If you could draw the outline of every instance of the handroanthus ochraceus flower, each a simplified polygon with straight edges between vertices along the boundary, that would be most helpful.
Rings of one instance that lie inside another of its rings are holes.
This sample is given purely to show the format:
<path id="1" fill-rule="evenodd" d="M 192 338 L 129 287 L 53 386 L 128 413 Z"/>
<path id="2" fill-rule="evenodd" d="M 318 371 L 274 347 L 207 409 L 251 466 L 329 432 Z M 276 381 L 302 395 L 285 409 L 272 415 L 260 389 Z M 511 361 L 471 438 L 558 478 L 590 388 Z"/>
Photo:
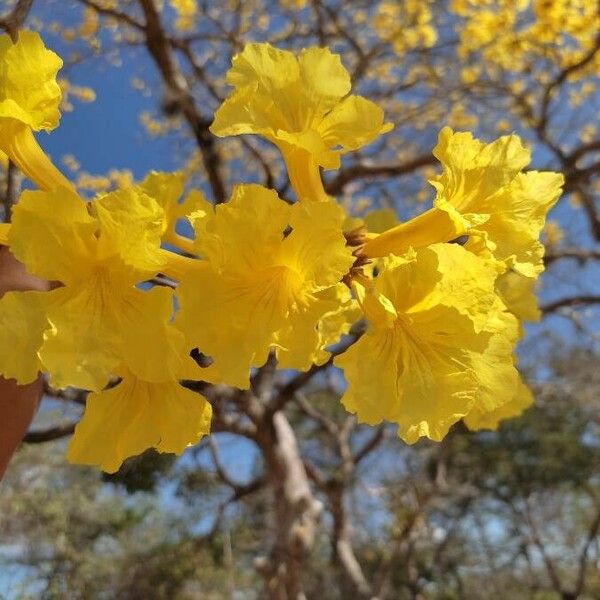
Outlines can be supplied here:
<path id="1" fill-rule="evenodd" d="M 249 134 L 261 135 L 275 144 L 282 152 L 293 188 L 300 200 L 327 200 L 318 168 L 333 169 L 340 167 L 340 154 L 362 147 L 392 129 L 392 125 L 384 122 L 383 110 L 374 103 L 358 95 L 349 95 L 351 83 L 349 74 L 342 64 L 339 55 L 333 54 L 326 48 L 314 47 L 302 50 L 297 58 L 292 52 L 277 49 L 267 43 L 246 44 L 243 51 L 234 57 L 232 67 L 227 74 L 227 82 L 235 88 L 216 112 L 211 131 L 218 136 Z"/>
<path id="2" fill-rule="evenodd" d="M 341 281 L 355 260 L 342 233 L 343 212 L 334 202 L 288 204 L 279 199 L 276 192 L 257 185 L 240 185 L 235 188 L 229 201 L 194 219 L 197 253 L 203 260 L 200 268 L 189 274 L 177 289 L 180 308 L 176 321 L 189 338 L 190 344 L 215 360 L 202 377 L 212 381 L 221 381 L 243 388 L 248 388 L 250 367 L 263 366 L 271 349 L 276 351 L 281 367 L 307 369 L 318 356 L 322 356 L 322 346 L 332 337 L 321 330 L 320 320 L 340 309 L 340 299 L 335 288 L 344 287 Z"/>
<path id="3" fill-rule="evenodd" d="M 342 399 L 344 406 L 362 421 L 373 424 L 386 420 L 397 424 L 399 436 L 411 444 L 423 435 L 439 442 L 452 424 L 475 411 L 490 412 L 511 401 L 522 390 L 519 375 L 514 365 L 513 348 L 518 336 L 517 319 L 507 312 L 495 293 L 494 285 L 497 274 L 495 266 L 454 244 L 436 244 L 429 247 L 411 251 L 402 257 L 390 256 L 381 262 L 381 271 L 368 290 L 357 284 L 356 289 L 367 323 L 367 331 L 351 348 L 334 360 L 343 371 L 349 386 Z"/>
<path id="4" fill-rule="evenodd" d="M 437 191 L 433 208 L 368 240 L 362 251 L 368 257 L 386 256 L 389 252 L 400 255 L 410 248 L 416 248 L 439 242 L 448 242 L 467 235 L 464 247 L 472 252 L 492 257 L 503 265 L 507 274 L 506 280 L 500 279 L 501 288 L 506 290 L 505 302 L 515 306 L 515 314 L 532 316 L 536 312 L 529 309 L 523 310 L 524 305 L 531 305 L 531 299 L 521 298 L 521 292 L 529 295 L 535 284 L 535 280 L 543 270 L 543 246 L 540 239 L 546 216 L 561 194 L 564 177 L 555 172 L 522 171 L 530 163 L 531 155 L 517 135 L 503 136 L 488 145 L 474 138 L 470 133 L 455 133 L 447 127 L 440 132 L 438 143 L 433 152 L 443 165 L 442 174 L 430 181 Z"/>
<path id="5" fill-rule="evenodd" d="M 170 322 L 173 311 L 172 291 L 164 288 L 142 290 L 136 286 L 162 272 L 169 272 L 169 263 L 179 264 L 184 259 L 160 248 L 164 212 L 156 201 L 135 188 L 113 192 L 87 203 L 66 187 L 50 191 L 25 191 L 15 207 L 8 239 L 11 251 L 30 273 L 58 283 L 60 287 L 48 292 L 10 292 L 0 301 L 2 325 L 0 332 L 0 371 L 22 383 L 29 383 L 40 369 L 48 373 L 51 383 L 57 387 L 73 386 L 100 391 L 107 383 L 114 369 L 124 362 L 137 376 L 149 381 L 175 377 L 186 354 L 183 335 Z M 11 361 L 13 343 L 20 343 L 28 349 L 16 366 Z M 23 315 L 22 323 L 12 323 L 15 312 Z M 161 340 L 161 344 L 148 344 L 154 335 Z M 179 352 L 169 352 L 171 345 Z"/>

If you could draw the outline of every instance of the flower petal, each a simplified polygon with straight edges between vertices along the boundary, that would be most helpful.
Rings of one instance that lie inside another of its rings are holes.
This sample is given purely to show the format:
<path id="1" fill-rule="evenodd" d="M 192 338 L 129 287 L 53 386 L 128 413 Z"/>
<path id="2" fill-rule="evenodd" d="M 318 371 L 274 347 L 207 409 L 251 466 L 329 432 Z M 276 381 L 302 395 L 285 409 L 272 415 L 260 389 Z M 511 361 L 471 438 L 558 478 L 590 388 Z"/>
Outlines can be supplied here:
<path id="1" fill-rule="evenodd" d="M 13 211 L 13 219 L 8 238 L 11 251 L 20 262 L 24 263 L 29 272 L 44 279 L 69 283 L 80 279 L 88 274 L 92 265 L 95 240 L 96 222 L 88 213 L 86 203 L 72 191 L 64 188 L 49 191 L 24 191 Z"/>
<path id="2" fill-rule="evenodd" d="M 56 79 L 56 74 L 63 64 L 61 59 L 54 53 L 46 48 L 38 33 L 27 31 L 20 31 L 17 42 L 13 44 L 8 34 L 0 35 L 0 70 L 2 77 L 0 92 L 0 119 L 9 118 L 20 121 L 37 131 L 41 129 L 49 131 L 57 126 L 60 118 L 59 106 L 62 94 Z"/>
<path id="3" fill-rule="evenodd" d="M 67 457 L 70 462 L 78 464 L 99 465 L 105 472 L 115 473 L 126 458 L 139 454 L 149 448 L 155 448 L 160 452 L 181 454 L 187 446 L 194 444 L 210 431 L 211 406 L 202 396 L 184 388 L 176 382 L 151 383 L 140 380 L 127 373 L 116 387 L 99 393 L 89 394 L 84 415 L 77 427 L 68 448 Z"/>
<path id="4" fill-rule="evenodd" d="M 0 374 L 8 379 L 15 378 L 18 384 L 25 385 L 35 380 L 42 368 L 38 353 L 43 341 L 43 332 L 48 326 L 46 313 L 48 293 L 34 291 L 8 292 L 0 300 Z"/>

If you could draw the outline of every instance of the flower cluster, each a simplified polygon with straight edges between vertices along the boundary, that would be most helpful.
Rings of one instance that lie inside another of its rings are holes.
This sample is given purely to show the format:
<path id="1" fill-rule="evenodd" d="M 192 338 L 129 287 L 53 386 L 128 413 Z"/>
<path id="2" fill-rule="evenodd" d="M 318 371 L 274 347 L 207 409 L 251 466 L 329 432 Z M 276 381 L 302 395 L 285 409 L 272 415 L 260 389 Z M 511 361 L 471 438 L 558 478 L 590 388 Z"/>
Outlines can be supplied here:
<path id="1" fill-rule="evenodd" d="M 339 169 L 341 154 L 364 146 L 391 129 L 379 107 L 363 97 L 350 95 L 350 78 L 339 57 L 320 47 L 303 50 L 298 57 L 266 44 L 249 44 L 235 58 L 226 80 L 235 88 L 217 112 L 211 130 L 217 136 L 256 134 L 277 145 L 285 161 L 297 201 L 289 203 L 261 185 L 236 185 L 228 201 L 215 206 L 194 189 L 182 201 L 185 183 L 180 173 L 152 173 L 143 181 L 85 201 L 38 147 L 32 132 L 57 126 L 60 91 L 54 79 L 61 60 L 44 47 L 38 34 L 23 32 L 16 43 L 0 37 L 0 146 L 40 189 L 23 193 L 14 209 L 12 224 L 0 229 L 0 239 L 31 273 L 55 283 L 50 292 L 14 291 L 0 299 L 0 373 L 25 385 L 43 372 L 55 388 L 74 386 L 92 391 L 68 451 L 70 460 L 116 471 L 125 458 L 149 448 L 178 453 L 210 431 L 211 404 L 179 383 L 186 379 L 249 388 L 250 374 L 273 354 L 281 368 L 303 370 L 330 360 L 332 347 L 353 327 L 354 342 L 334 359 L 348 381 L 342 404 L 365 423 L 394 422 L 401 437 L 410 444 L 423 436 L 439 441 L 462 418 L 469 428 L 494 428 L 500 420 L 520 413 L 532 400 L 516 369 L 515 346 L 521 335 L 520 320 L 537 318 L 534 287 L 543 267 L 543 247 L 539 240 L 546 214 L 561 194 L 562 177 L 556 173 L 525 171 L 531 155 L 515 134 L 485 145 L 468 134 L 442 129 L 435 151 L 443 172 L 430 182 L 437 192 L 433 208 L 401 224 L 380 212 L 367 217 L 358 229 L 324 189 L 319 168 Z M 175 224 L 185 217 L 194 229 L 193 240 L 178 235 Z M 201 366 L 190 357 L 194 350 L 211 359 Z M 159 276 L 176 282 L 175 289 L 155 285 Z"/>

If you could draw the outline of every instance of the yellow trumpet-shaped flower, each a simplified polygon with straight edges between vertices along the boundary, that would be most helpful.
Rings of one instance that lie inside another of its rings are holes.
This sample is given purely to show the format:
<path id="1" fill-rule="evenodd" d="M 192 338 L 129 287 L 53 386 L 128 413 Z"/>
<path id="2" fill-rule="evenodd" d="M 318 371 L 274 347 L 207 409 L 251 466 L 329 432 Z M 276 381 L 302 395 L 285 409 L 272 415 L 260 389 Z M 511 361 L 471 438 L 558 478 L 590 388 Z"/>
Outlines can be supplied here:
<path id="1" fill-rule="evenodd" d="M 135 188 L 110 193 L 87 204 L 69 189 L 61 188 L 50 192 L 28 191 L 23 193 L 13 212 L 13 222 L 7 238 L 11 251 L 32 274 L 59 283 L 59 287 L 49 292 L 10 292 L 0 300 L 0 373 L 24 383 L 31 381 L 39 370 L 48 371 L 51 383 L 57 388 L 73 386 L 94 390 L 102 389 L 117 366 L 123 363 L 140 379 L 152 382 L 175 378 L 186 355 L 184 336 L 170 323 L 173 311 L 172 292 L 163 287 L 146 291 L 136 288 L 138 284 L 169 268 L 170 254 L 159 248 L 164 212 L 155 201 Z M 15 347 L 24 349 L 18 362 L 13 361 Z"/>
<path id="2" fill-rule="evenodd" d="M 258 134 L 276 144 L 284 156 L 291 182 L 299 199 L 327 200 L 319 172 L 319 166 L 329 169 L 340 167 L 340 153 L 358 149 L 392 128 L 391 124 L 384 123 L 383 110 L 372 102 L 360 96 L 348 95 L 351 87 L 350 76 L 342 64 L 339 55 L 332 54 L 328 49 L 314 47 L 302 50 L 298 58 L 291 52 L 277 49 L 266 43 L 246 44 L 243 51 L 234 57 L 232 67 L 227 74 L 227 81 L 235 89 L 216 112 L 211 131 L 218 136 L 246 134 Z"/>
<path id="3" fill-rule="evenodd" d="M 243 388 L 249 387 L 249 368 L 263 365 L 271 349 L 275 349 L 281 365 L 288 368 L 306 369 L 316 358 L 324 359 L 320 353 L 322 345 L 331 342 L 331 327 L 335 320 L 321 324 L 321 319 L 341 309 L 336 289 L 354 261 L 341 230 L 343 218 L 341 209 L 331 202 L 288 205 L 280 200 L 275 192 L 257 185 L 240 185 L 235 188 L 230 200 L 194 221 L 197 253 L 204 259 L 202 268 L 191 273 L 179 286 L 177 295 L 180 306 L 176 321 L 189 337 L 189 344 L 215 360 L 202 377 L 210 381 L 221 381 Z"/>
<path id="4" fill-rule="evenodd" d="M 365 245 L 364 252 L 369 257 L 384 256 L 388 253 L 401 254 L 411 247 L 423 247 L 436 242 L 446 242 L 466 235 L 465 248 L 476 254 L 492 257 L 501 263 L 507 272 L 498 279 L 498 291 L 510 310 L 521 318 L 535 320 L 538 315 L 534 290 L 536 279 L 543 270 L 544 247 L 540 239 L 546 215 L 560 196 L 564 179 L 561 174 L 551 172 L 521 171 L 530 162 L 530 154 L 516 135 L 505 136 L 487 145 L 475 139 L 468 133 L 453 133 L 449 127 L 441 131 L 434 155 L 443 163 L 443 173 L 431 182 L 437 190 L 434 208 L 377 236 L 373 236 Z"/>
<path id="5" fill-rule="evenodd" d="M 126 458 L 139 454 L 149 448 L 154 448 L 160 452 L 181 454 L 186 447 L 195 443 L 210 431 L 211 407 L 203 396 L 183 388 L 177 381 L 151 382 L 141 380 L 128 370 L 122 370 L 122 382 L 113 388 L 89 395 L 84 415 L 77 427 L 68 448 L 67 457 L 69 461 L 78 464 L 98 465 L 106 472 L 115 473 Z"/>
<path id="6" fill-rule="evenodd" d="M 560 196 L 564 176 L 557 173 L 531 171 L 524 174 L 523 169 L 530 161 L 530 154 L 516 135 L 504 136 L 489 144 L 484 144 L 467 133 L 455 133 L 448 126 L 441 131 L 434 154 L 443 164 L 443 173 L 431 182 L 437 191 L 434 207 L 427 212 L 374 237 L 366 243 L 364 251 L 368 257 L 384 256 L 390 253 L 401 254 L 411 247 L 420 247 L 439 242 L 447 242 L 464 235 L 470 235 L 465 247 L 479 247 L 483 242 L 489 253 L 512 269 L 528 277 L 537 276 L 542 270 L 543 247 L 539 240 L 547 213 Z"/>
<path id="7" fill-rule="evenodd" d="M 60 117 L 59 106 L 61 98 L 61 91 L 55 77 L 62 64 L 62 60 L 54 53 L 45 47 L 39 35 L 33 32 L 21 31 L 15 44 L 8 35 L 0 35 L 0 149 L 29 177 L 42 189 L 52 189 L 60 186 L 71 187 L 71 184 L 51 162 L 39 146 L 32 132 L 42 130 L 49 131 L 57 127 Z"/>
<path id="8" fill-rule="evenodd" d="M 512 400 L 521 381 L 513 363 L 512 352 L 518 333 L 517 320 L 504 310 L 494 291 L 494 282 L 497 274 L 495 266 L 454 244 L 438 244 L 410 252 L 404 257 L 390 257 L 382 261 L 382 270 L 368 290 L 355 285 L 368 325 L 366 333 L 347 351 L 335 359 L 335 364 L 343 369 L 349 387 L 341 400 L 348 410 L 357 414 L 361 421 L 373 424 L 387 420 L 398 424 L 399 435 L 410 444 L 423 435 L 439 442 L 451 425 L 472 412 L 478 406 L 483 413 L 494 410 Z"/>

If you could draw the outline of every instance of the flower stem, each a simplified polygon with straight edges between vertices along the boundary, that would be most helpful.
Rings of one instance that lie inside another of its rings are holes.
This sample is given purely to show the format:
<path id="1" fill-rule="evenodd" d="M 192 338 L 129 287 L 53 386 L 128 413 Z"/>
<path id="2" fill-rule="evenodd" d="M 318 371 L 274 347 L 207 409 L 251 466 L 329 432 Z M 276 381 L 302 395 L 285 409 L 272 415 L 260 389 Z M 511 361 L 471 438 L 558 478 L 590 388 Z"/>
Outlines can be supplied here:
<path id="1" fill-rule="evenodd" d="M 199 269 L 205 267 L 206 263 L 197 259 L 188 257 L 163 249 L 162 251 L 166 260 L 166 265 L 160 270 L 163 274 L 174 280 L 179 281 L 185 278 L 190 271 Z"/>
<path id="2" fill-rule="evenodd" d="M 464 234 L 465 230 L 458 219 L 452 217 L 447 211 L 435 207 L 412 219 L 396 226 L 365 242 L 362 253 L 369 258 L 382 257 L 391 254 L 401 255 L 411 248 L 418 248 L 441 242 L 447 242 L 457 238 Z"/>
<path id="3" fill-rule="evenodd" d="M 163 236 L 163 241 L 169 244 L 185 253 L 189 255 L 193 255 L 197 254 L 194 245 L 193 240 L 186 237 L 180 235 L 169 229 Z"/>
<path id="4" fill-rule="evenodd" d="M 3 119 L 0 128 L 0 150 L 4 151 L 20 170 L 36 184 L 41 190 L 51 190 L 60 187 L 74 189 L 73 183 L 68 180 L 50 160 L 39 145 L 30 128 L 25 124 L 13 119 Z"/>
<path id="5" fill-rule="evenodd" d="M 310 153 L 302 149 L 292 147 L 281 150 L 286 164 L 290 181 L 298 200 L 313 201 L 328 201 L 329 197 L 324 189 L 319 167 L 312 157 Z"/>

